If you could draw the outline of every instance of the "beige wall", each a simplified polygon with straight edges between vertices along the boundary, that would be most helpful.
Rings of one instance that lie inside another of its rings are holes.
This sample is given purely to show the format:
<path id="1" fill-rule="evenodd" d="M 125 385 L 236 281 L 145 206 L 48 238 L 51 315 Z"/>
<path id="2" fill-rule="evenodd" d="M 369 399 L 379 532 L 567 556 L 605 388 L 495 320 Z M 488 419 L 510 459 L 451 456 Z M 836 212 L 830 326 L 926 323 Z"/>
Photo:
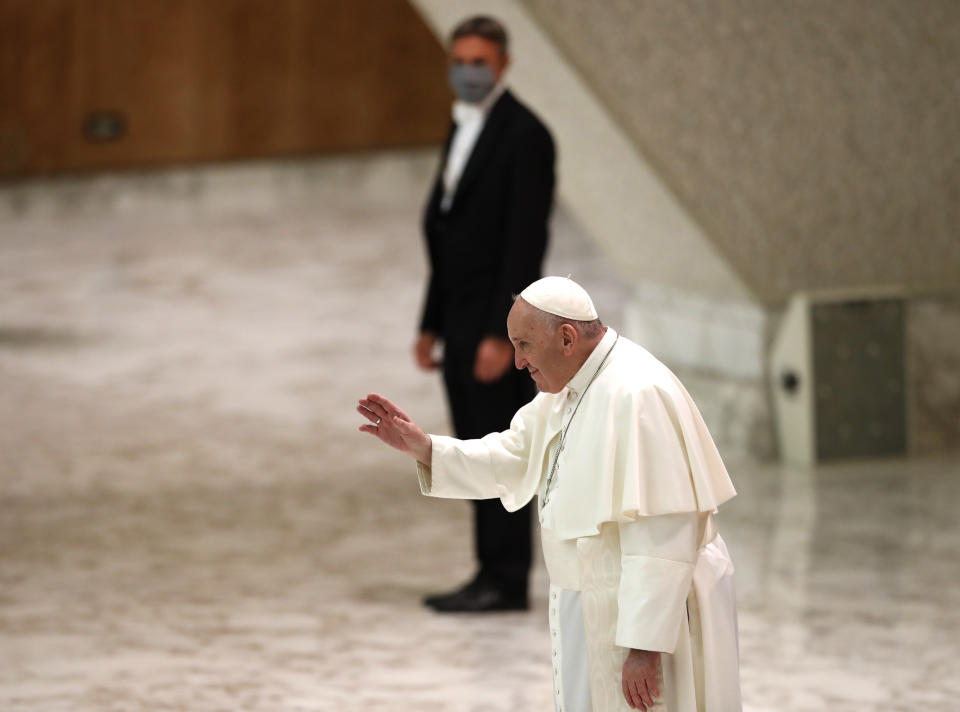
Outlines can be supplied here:
<path id="1" fill-rule="evenodd" d="M 960 5 L 952 0 L 812 0 L 784 3 L 763 0 L 728 0 L 706 3 L 696 0 L 607 0 L 599 4 L 574 0 L 528 0 L 525 7 L 551 37 L 661 177 L 703 227 L 715 246 L 762 301 L 779 304 L 796 289 L 897 283 L 921 290 L 960 287 L 960 142 L 956 139 L 960 118 Z M 680 275 L 664 274 L 664 280 L 680 284 Z"/>

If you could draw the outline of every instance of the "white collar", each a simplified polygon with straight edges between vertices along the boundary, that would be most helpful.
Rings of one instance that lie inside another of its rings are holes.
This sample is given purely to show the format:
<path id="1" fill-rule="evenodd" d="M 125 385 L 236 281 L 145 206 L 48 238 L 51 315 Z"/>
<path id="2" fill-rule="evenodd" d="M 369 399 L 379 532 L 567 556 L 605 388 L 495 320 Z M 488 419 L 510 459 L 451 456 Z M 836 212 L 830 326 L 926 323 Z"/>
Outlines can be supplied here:
<path id="1" fill-rule="evenodd" d="M 602 362 L 607 355 L 617 339 L 617 334 L 611 327 L 607 327 L 604 336 L 590 354 L 582 366 L 566 385 L 569 397 L 577 398 L 581 396 L 584 390 L 590 382 Z"/>

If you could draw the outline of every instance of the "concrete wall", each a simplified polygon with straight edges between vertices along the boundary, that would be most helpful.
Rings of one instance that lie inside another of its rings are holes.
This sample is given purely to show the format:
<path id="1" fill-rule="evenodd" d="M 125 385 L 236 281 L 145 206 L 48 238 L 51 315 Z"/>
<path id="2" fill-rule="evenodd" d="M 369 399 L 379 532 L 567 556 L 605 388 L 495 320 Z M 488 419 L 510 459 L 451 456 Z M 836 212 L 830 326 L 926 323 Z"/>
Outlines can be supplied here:
<path id="1" fill-rule="evenodd" d="M 950 0 L 809 0 L 802 2 L 671 0 L 612 0 L 589 4 L 574 0 L 529 0 L 525 5 L 667 185 L 703 228 L 715 246 L 760 300 L 777 305 L 799 289 L 896 283 L 923 290 L 960 287 L 960 143 L 955 139 L 960 122 L 960 5 Z M 661 279 L 680 284 L 677 274 L 665 274 Z"/>

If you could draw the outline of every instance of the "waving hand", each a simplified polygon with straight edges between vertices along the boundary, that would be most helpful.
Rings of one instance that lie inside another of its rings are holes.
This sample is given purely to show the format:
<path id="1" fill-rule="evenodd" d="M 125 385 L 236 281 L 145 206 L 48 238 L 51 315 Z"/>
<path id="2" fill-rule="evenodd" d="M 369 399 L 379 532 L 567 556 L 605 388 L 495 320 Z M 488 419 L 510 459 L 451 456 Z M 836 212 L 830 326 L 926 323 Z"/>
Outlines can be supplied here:
<path id="1" fill-rule="evenodd" d="M 431 462 L 432 443 L 428 435 L 416 425 L 408 415 L 388 399 L 378 394 L 370 394 L 365 398 L 360 398 L 357 411 L 371 422 L 360 426 L 361 431 L 375 436 L 388 445 L 415 458 L 422 463 L 429 466 Z"/>

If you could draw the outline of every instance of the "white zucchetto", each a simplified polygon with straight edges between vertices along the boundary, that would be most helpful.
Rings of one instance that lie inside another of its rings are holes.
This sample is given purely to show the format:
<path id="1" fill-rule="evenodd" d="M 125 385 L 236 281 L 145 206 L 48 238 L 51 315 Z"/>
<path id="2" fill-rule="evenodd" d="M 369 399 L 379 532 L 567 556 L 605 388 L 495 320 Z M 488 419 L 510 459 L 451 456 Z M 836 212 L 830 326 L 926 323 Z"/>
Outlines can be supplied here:
<path id="1" fill-rule="evenodd" d="M 579 284 L 568 278 L 556 276 L 548 276 L 534 282 L 524 289 L 519 296 L 533 306 L 545 312 L 568 319 L 579 321 L 591 321 L 597 319 L 598 315 L 594 305 L 589 295 Z"/>

